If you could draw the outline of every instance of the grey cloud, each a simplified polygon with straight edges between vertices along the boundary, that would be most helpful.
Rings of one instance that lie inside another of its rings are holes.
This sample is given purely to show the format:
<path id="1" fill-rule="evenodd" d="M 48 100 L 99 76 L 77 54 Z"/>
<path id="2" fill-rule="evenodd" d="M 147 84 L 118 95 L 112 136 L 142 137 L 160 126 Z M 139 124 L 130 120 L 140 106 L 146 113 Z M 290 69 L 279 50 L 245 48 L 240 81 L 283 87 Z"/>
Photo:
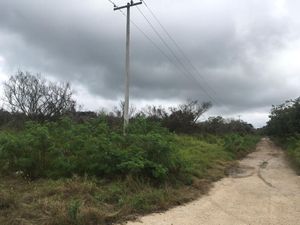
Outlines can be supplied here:
<path id="1" fill-rule="evenodd" d="M 198 74 L 193 73 L 199 83 L 181 71 L 158 51 L 139 31 L 132 27 L 132 67 L 131 94 L 134 99 L 150 101 L 154 99 L 166 100 L 170 99 L 178 101 L 189 98 L 195 98 L 203 100 L 211 100 L 201 89 L 205 89 L 219 104 L 215 109 L 235 113 L 262 108 L 295 95 L 295 91 L 280 80 L 280 76 L 273 80 L 269 68 L 273 53 L 285 48 L 287 43 L 299 37 L 295 29 L 295 15 L 280 16 L 275 13 L 274 1 L 226 1 L 218 0 L 192 1 L 188 4 L 182 1 L 162 1 L 154 0 L 148 3 L 154 10 L 173 36 L 200 71 L 206 82 Z M 87 88 L 91 94 L 112 100 L 120 98 L 123 94 L 125 35 L 125 17 L 114 11 L 108 1 L 55 0 L 51 1 L 29 0 L 1 0 L 0 5 L 0 53 L 6 60 L 6 71 L 12 74 L 17 68 L 41 72 L 42 74 L 54 76 L 59 79 L 79 83 Z M 133 9 L 132 18 L 161 48 L 166 49 L 153 34 L 137 11 Z M 287 10 L 295 9 L 296 1 L 287 1 Z M 207 83 L 215 90 L 211 91 Z M 278 85 L 282 86 L 278 92 Z"/>

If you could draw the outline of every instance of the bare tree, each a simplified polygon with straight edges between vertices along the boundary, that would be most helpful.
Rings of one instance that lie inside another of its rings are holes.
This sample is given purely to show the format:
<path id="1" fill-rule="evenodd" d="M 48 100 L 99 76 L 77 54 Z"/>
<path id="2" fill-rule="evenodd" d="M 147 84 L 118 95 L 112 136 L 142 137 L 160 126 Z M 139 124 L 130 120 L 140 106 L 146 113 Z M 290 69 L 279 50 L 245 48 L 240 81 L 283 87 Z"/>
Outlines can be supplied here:
<path id="1" fill-rule="evenodd" d="M 48 81 L 43 78 L 38 74 L 34 75 L 28 72 L 19 71 L 16 75 L 10 77 L 8 81 L 4 83 L 4 87 L 5 99 L 8 105 L 12 112 L 19 112 L 23 113 L 27 116 L 32 119 L 47 119 L 56 118 L 62 115 L 67 112 L 74 111 L 76 102 L 72 98 L 72 91 L 69 83 L 56 83 Z"/>
<path id="2" fill-rule="evenodd" d="M 188 99 L 187 103 L 179 105 L 178 107 L 170 107 L 169 109 L 171 113 L 163 120 L 164 125 L 171 131 L 187 133 L 192 132 L 197 126 L 197 122 L 200 116 L 204 113 L 211 108 L 212 104 L 210 102 L 206 102 L 202 103 L 197 100 L 192 101 Z"/>
<path id="3" fill-rule="evenodd" d="M 202 115 L 212 107 L 212 103 L 210 102 L 202 102 L 202 103 L 197 100 L 188 100 L 187 103 L 183 104 L 179 106 L 179 109 L 186 114 L 191 114 L 193 118 L 193 124 L 195 124 L 197 122 L 201 115 Z M 172 112 L 172 109 L 171 110 Z"/>
<path id="4" fill-rule="evenodd" d="M 169 115 L 166 109 L 161 106 L 151 106 L 149 105 L 142 109 L 142 110 L 141 114 L 146 116 L 148 118 L 154 121 L 160 121 L 167 118 Z"/>
<path id="5" fill-rule="evenodd" d="M 125 103 L 124 101 L 120 101 L 118 107 L 114 107 L 113 112 L 113 114 L 115 117 L 122 118 L 124 117 L 124 113 Z M 137 110 L 135 106 L 131 105 L 130 104 L 129 111 L 129 118 L 132 118 L 135 114 Z"/>

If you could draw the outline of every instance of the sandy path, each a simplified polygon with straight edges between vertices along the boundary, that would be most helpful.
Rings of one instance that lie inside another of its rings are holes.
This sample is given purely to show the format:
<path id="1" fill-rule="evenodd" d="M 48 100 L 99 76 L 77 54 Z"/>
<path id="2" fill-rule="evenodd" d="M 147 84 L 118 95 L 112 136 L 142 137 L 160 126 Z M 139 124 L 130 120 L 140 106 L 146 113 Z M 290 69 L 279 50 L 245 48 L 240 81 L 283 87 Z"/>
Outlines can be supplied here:
<path id="1" fill-rule="evenodd" d="M 231 176 L 215 183 L 214 187 L 208 195 L 186 205 L 174 208 L 164 213 L 157 213 L 146 216 L 135 222 L 128 222 L 127 225 L 203 225 L 286 225 L 300 225 L 300 177 L 295 174 L 289 167 L 284 159 L 282 151 L 271 143 L 268 139 L 262 139 L 258 145 L 256 151 L 240 162 L 241 170 L 237 173 L 233 172 Z"/>

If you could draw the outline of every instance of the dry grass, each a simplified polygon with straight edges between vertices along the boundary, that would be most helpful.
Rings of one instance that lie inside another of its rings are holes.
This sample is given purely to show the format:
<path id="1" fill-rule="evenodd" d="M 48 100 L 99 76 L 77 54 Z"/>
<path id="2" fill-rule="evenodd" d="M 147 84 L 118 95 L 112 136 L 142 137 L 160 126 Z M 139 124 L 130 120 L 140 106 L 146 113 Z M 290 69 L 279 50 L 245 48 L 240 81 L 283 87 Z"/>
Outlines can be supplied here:
<path id="1" fill-rule="evenodd" d="M 117 221 L 122 221 L 133 218 L 139 214 L 144 214 L 149 212 L 165 210 L 175 205 L 179 205 L 196 198 L 200 194 L 205 192 L 207 182 L 199 180 L 192 187 L 181 185 L 177 188 L 166 185 L 158 188 L 129 178 L 127 180 L 110 183 L 102 181 L 75 177 L 71 179 L 61 180 L 55 181 L 47 180 L 27 181 L 22 178 L 16 178 L 0 177 L 0 184 L 1 188 L 0 195 L 0 225 L 83 225 L 110 224 Z"/>
<path id="2" fill-rule="evenodd" d="M 211 185 L 209 180 L 194 178 L 192 185 L 179 184 L 175 185 L 166 184 L 159 187 L 155 187 L 146 182 L 141 181 L 128 177 L 126 180 L 120 181 L 109 182 L 93 179 L 75 177 L 71 179 L 57 180 L 45 180 L 27 181 L 22 178 L 17 178 L 0 177 L 0 184 L 1 188 L 0 195 L 0 225 L 93 225 L 110 224 L 135 218 L 138 215 L 154 212 L 162 211 L 174 206 L 183 204 L 192 200 L 207 192 Z"/>

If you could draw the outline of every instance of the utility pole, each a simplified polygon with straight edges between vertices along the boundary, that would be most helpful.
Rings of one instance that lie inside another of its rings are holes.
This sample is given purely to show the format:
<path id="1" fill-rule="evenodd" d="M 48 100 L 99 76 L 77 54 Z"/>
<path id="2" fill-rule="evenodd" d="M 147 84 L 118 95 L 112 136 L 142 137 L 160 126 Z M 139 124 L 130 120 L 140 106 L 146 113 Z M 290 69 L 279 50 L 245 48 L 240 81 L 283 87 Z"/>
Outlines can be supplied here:
<path id="1" fill-rule="evenodd" d="M 131 0 L 131 1 L 126 4 L 126 5 L 119 7 L 115 6 L 114 9 L 115 10 L 120 10 L 125 8 L 127 9 L 127 13 L 126 32 L 126 68 L 125 87 L 125 95 L 124 114 L 124 125 L 123 130 L 125 136 L 126 132 L 126 129 L 129 123 L 129 94 L 130 74 L 130 9 L 133 5 L 134 6 L 142 4 L 142 1 L 135 3 Z"/>

